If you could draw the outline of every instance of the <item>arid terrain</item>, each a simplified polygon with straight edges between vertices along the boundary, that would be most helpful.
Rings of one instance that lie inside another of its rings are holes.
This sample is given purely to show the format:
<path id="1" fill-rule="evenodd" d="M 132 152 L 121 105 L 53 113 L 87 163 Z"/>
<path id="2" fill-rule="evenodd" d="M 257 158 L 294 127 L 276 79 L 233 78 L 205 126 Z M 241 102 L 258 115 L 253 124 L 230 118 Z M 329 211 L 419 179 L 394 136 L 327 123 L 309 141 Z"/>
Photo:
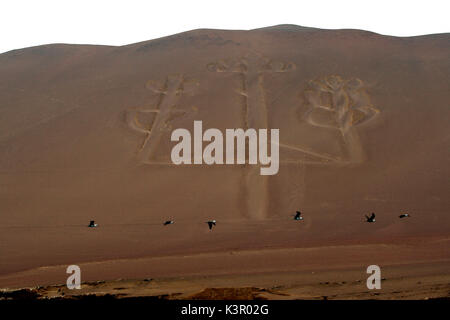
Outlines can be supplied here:
<path id="1" fill-rule="evenodd" d="M 173 298 L 322 299 L 420 299 L 450 297 L 450 33 L 403 38 L 356 30 L 325 30 L 288 25 L 246 31 L 196 30 L 158 39 L 117 47 L 109 46 L 54 44 L 11 51 L 0 55 L 0 286 L 4 291 L 33 287 L 40 295 L 51 297 L 87 294 Z M 174 165 L 171 161 L 171 132 L 179 127 L 192 130 L 194 120 L 202 120 L 204 128 L 280 129 L 280 168 L 276 176 L 259 175 L 260 165 Z M 65 289 L 67 265 L 80 265 L 83 284 L 81 291 Z M 366 286 L 367 266 L 381 266 L 382 290 L 369 290 Z M 367 223 L 364 215 L 376 212 L 376 223 Z M 292 220 L 296 210 L 301 210 L 304 221 Z M 211 231 L 205 222 L 212 218 L 218 223 Z M 99 224 L 99 228 L 87 228 L 90 219 Z M 174 225 L 162 226 L 165 220 L 175 220 Z M 399 214 L 407 212 L 412 216 L 400 219 Z"/>

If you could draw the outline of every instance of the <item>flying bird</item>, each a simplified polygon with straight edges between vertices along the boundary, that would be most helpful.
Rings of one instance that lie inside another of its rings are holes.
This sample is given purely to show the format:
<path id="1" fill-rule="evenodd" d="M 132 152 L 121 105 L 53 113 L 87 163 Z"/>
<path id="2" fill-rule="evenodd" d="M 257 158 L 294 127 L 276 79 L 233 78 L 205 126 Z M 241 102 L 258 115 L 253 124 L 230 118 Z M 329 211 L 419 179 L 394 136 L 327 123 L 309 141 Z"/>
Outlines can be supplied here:
<path id="1" fill-rule="evenodd" d="M 407 213 L 404 213 L 400 215 L 399 218 L 402 218 L 409 217 L 411 216 Z"/>
<path id="2" fill-rule="evenodd" d="M 368 223 L 369 222 L 373 222 L 377 221 L 375 219 L 375 213 L 372 213 L 370 217 L 366 216 L 368 215 L 365 216 Z"/>
<path id="3" fill-rule="evenodd" d="M 296 215 L 294 216 L 294 220 L 303 220 L 303 216 L 302 218 L 301 213 L 300 211 L 296 211 Z"/>
<path id="4" fill-rule="evenodd" d="M 93 228 L 94 227 L 98 227 L 98 223 L 97 225 L 94 220 L 91 220 L 88 226 L 88 227 Z"/>
<path id="5" fill-rule="evenodd" d="M 212 227 L 216 225 L 216 220 L 212 220 L 205 222 L 208 224 L 210 231 L 212 228 Z"/>
<path id="6" fill-rule="evenodd" d="M 174 224 L 174 221 L 172 220 L 168 220 L 163 223 L 164 226 L 172 224 Z"/>

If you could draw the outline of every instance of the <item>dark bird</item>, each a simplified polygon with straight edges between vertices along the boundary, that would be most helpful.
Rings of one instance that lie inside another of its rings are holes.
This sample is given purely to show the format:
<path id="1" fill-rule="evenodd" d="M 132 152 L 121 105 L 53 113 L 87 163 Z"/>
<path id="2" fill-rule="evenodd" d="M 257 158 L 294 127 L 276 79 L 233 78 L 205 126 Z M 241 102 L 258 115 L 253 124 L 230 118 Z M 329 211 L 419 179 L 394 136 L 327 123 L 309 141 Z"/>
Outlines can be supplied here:
<path id="1" fill-rule="evenodd" d="M 296 211 L 296 215 L 294 216 L 294 220 L 303 220 L 303 216 L 302 218 L 301 213 L 300 211 Z"/>
<path id="2" fill-rule="evenodd" d="M 89 227 L 91 228 L 96 227 L 99 225 L 97 224 L 96 224 L 94 220 L 91 220 L 88 226 Z"/>
<path id="3" fill-rule="evenodd" d="M 164 226 L 172 224 L 174 224 L 174 221 L 172 220 L 167 220 L 169 221 L 165 221 L 163 224 Z"/>
<path id="4" fill-rule="evenodd" d="M 210 231 L 212 228 L 212 227 L 216 225 L 216 220 L 212 220 L 205 222 L 208 224 Z"/>
<path id="5" fill-rule="evenodd" d="M 365 216 L 368 223 L 369 222 L 373 222 L 377 221 L 375 219 L 375 213 L 372 213 L 370 217 L 366 216 L 368 215 Z"/>
<path id="6" fill-rule="evenodd" d="M 399 218 L 402 218 L 409 217 L 411 216 L 407 213 L 404 213 L 400 215 Z"/>

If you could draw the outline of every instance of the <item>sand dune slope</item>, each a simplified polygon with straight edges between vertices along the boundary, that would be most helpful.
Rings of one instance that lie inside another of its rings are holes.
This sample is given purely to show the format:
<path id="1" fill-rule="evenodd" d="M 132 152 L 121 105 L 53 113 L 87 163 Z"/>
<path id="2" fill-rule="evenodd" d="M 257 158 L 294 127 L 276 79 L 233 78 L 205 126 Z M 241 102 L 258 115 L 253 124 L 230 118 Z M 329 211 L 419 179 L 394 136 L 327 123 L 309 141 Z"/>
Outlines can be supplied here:
<path id="1" fill-rule="evenodd" d="M 291 26 L 279 26 L 248 31 L 196 30 L 159 39 L 119 47 L 54 44 L 12 51 L 0 55 L 0 287 L 56 283 L 64 283 L 66 275 L 62 273 L 60 282 L 50 270 L 46 279 L 44 268 L 24 282 L 19 273 L 42 268 L 105 261 L 146 259 L 215 253 L 229 256 L 227 252 L 330 247 L 362 246 L 354 250 L 344 250 L 332 260 L 335 267 L 344 266 L 356 252 L 364 252 L 364 246 L 414 246 L 423 243 L 430 255 L 399 249 L 405 262 L 447 261 L 450 215 L 450 34 L 405 38 L 389 37 L 358 30 L 323 30 Z M 261 176 L 256 165 L 172 165 L 170 157 L 172 131 L 178 127 L 193 131 L 193 120 L 202 120 L 204 128 L 276 128 L 280 130 L 280 169 L 276 176 Z M 118 269 L 98 269 L 92 277 L 98 280 L 110 278 L 151 277 L 153 272 L 165 276 L 156 269 L 142 267 L 137 275 L 131 262 Z M 267 268 L 271 272 L 311 264 L 299 255 L 283 254 Z M 232 258 L 227 273 L 257 272 L 256 266 L 241 267 L 240 263 L 252 262 Z M 386 249 L 373 263 L 401 263 L 400 259 L 390 259 L 394 249 Z M 215 272 L 200 260 L 192 261 L 196 274 Z M 170 276 L 183 273 L 183 264 L 170 264 Z M 377 212 L 377 223 L 364 223 L 364 215 Z M 367 258 L 352 260 L 352 267 L 366 268 Z M 291 216 L 299 208 L 306 220 L 296 223 Z M 86 224 L 94 218 L 101 226 L 96 229 L 87 229 Z M 211 232 L 204 221 L 216 218 L 217 225 Z M 410 219 L 397 218 L 403 210 L 412 214 Z M 164 228 L 161 223 L 172 218 L 177 222 Z M 312 257 L 315 267 L 329 263 Z M 263 271 L 265 263 L 263 254 L 260 266 Z M 218 261 L 228 261 L 221 255 Z"/>

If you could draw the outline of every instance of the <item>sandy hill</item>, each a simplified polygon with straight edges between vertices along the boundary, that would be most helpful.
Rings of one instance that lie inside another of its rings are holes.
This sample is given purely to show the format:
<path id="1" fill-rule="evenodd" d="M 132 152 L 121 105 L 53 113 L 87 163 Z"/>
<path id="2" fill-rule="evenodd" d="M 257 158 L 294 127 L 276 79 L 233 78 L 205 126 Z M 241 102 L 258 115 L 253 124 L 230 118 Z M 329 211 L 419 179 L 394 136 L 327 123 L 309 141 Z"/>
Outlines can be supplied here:
<path id="1" fill-rule="evenodd" d="M 359 30 L 326 30 L 285 25 L 248 31 L 196 30 L 158 39 L 119 47 L 105 46 L 53 44 L 11 51 L 0 55 L 0 275 L 42 266 L 106 260 L 233 250 L 401 242 L 405 239 L 423 239 L 449 236 L 450 182 L 450 34 L 404 38 L 384 36 Z M 204 128 L 280 128 L 280 170 L 276 176 L 260 176 L 254 166 L 222 165 L 173 166 L 170 159 L 172 129 L 181 128 L 192 130 L 193 120 L 202 120 Z M 299 208 L 306 218 L 298 225 L 289 220 Z M 377 213 L 376 224 L 365 224 L 364 215 L 373 211 Z M 102 227 L 92 231 L 84 227 L 93 218 Z M 216 219 L 219 223 L 213 231 L 208 231 L 206 219 Z M 404 210 L 413 216 L 408 221 L 397 219 Z M 160 225 L 167 219 L 175 219 L 176 223 L 166 228 Z M 123 277 L 133 274 L 123 269 Z"/>

